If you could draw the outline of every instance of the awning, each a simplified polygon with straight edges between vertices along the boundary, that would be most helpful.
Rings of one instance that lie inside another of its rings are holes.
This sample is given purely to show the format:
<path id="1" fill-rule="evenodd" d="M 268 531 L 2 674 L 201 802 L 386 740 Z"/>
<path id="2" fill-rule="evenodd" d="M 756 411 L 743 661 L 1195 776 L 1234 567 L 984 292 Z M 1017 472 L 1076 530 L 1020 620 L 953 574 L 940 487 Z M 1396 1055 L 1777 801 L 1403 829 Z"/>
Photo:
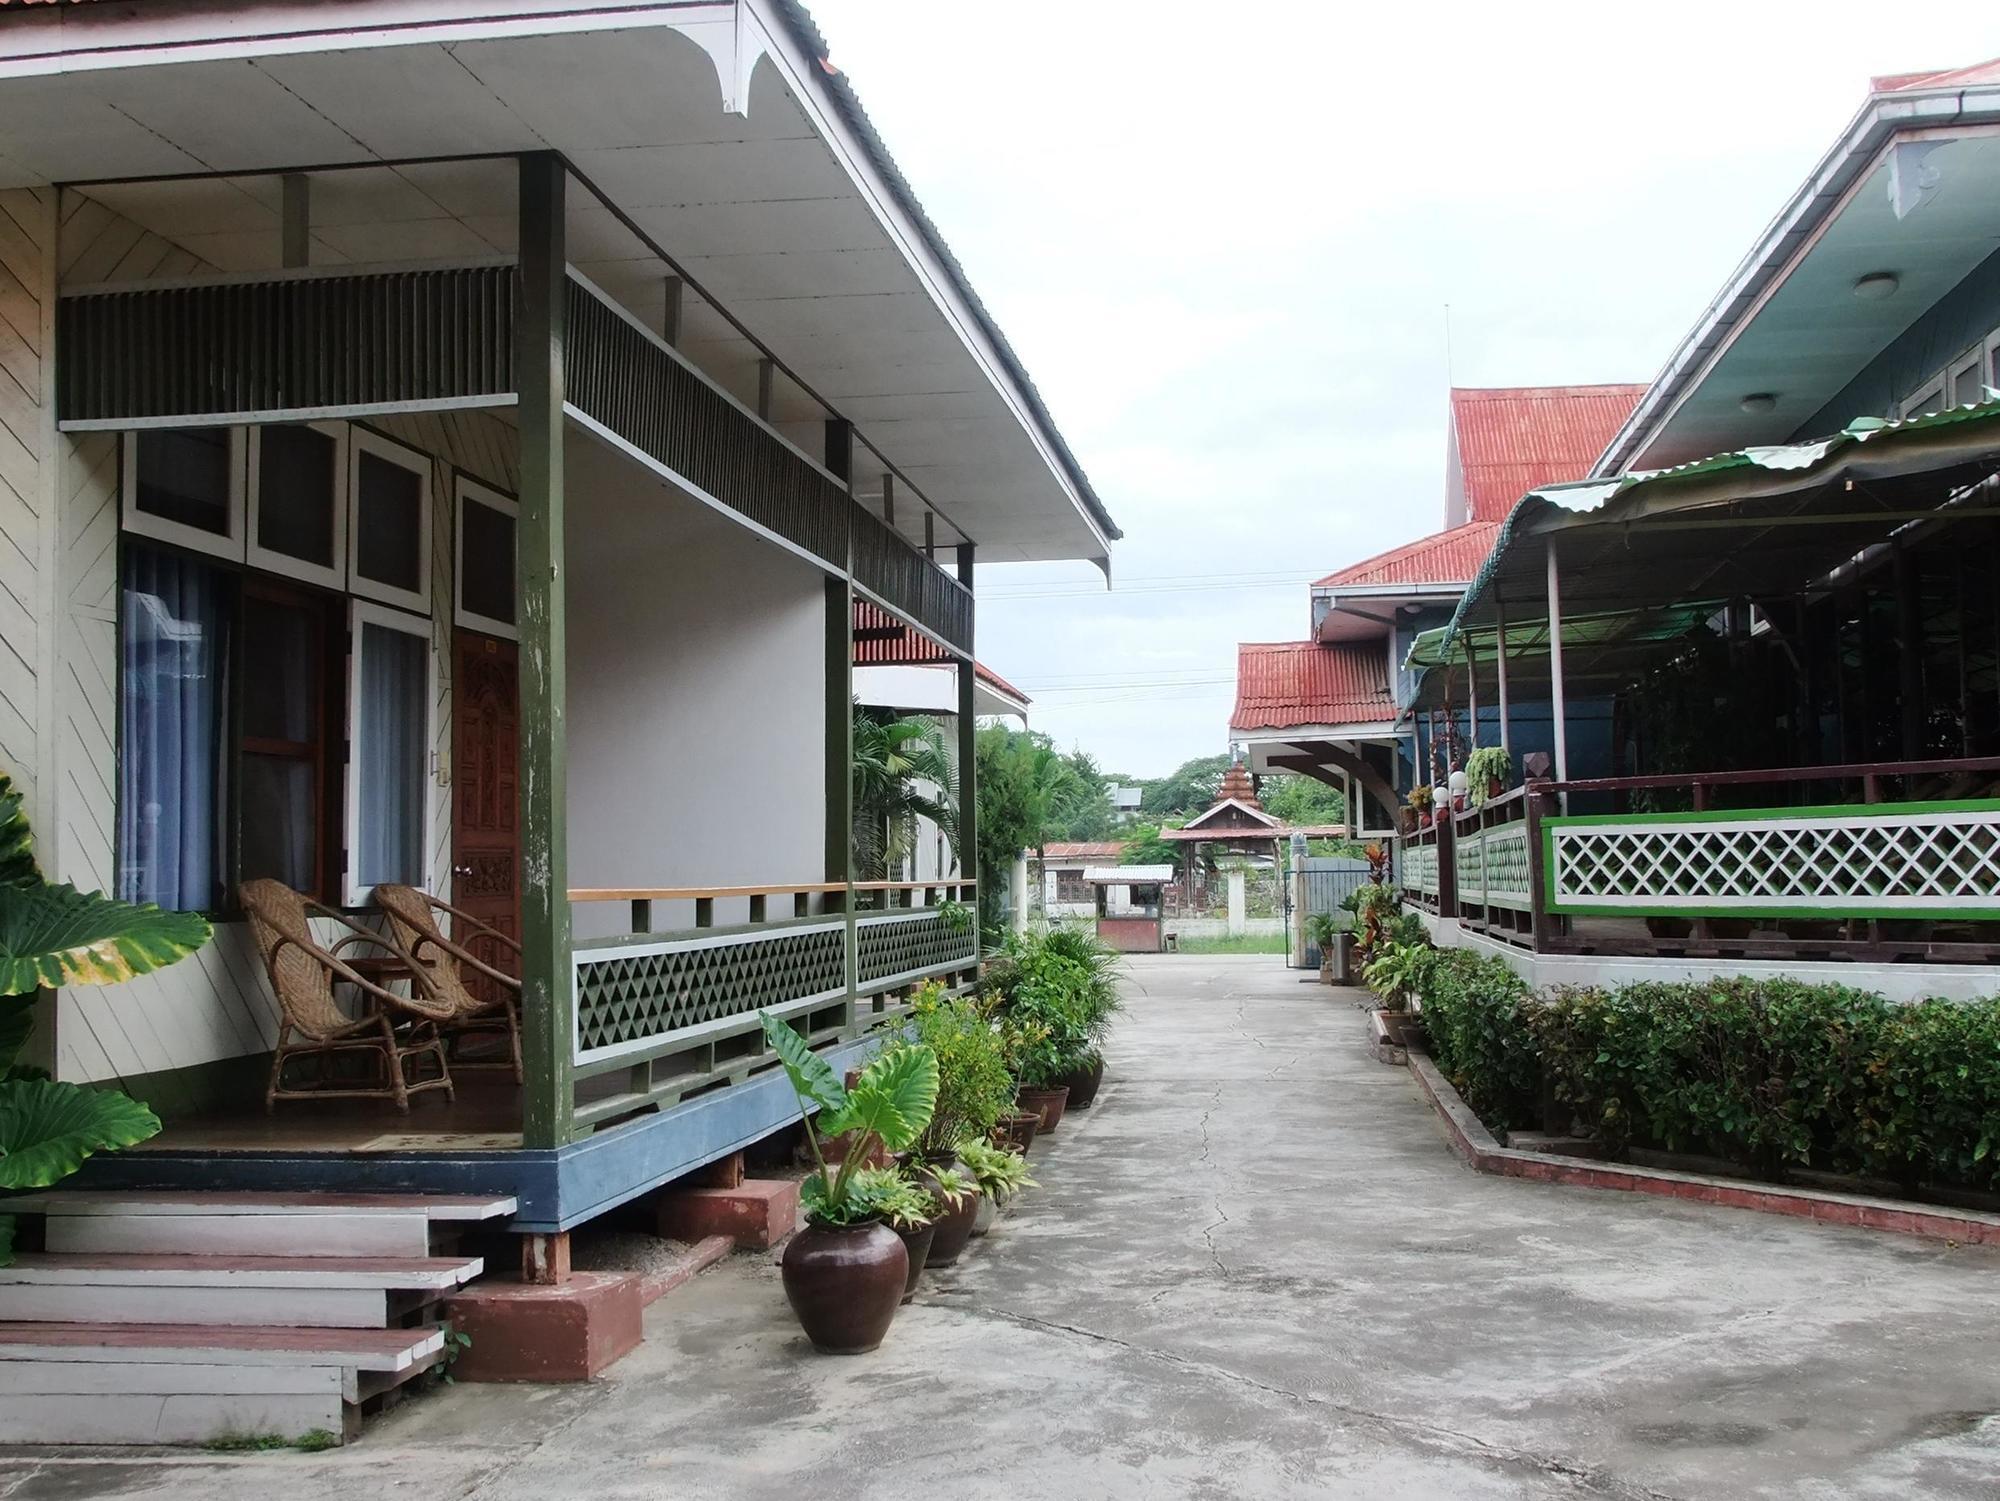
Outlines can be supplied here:
<path id="1" fill-rule="evenodd" d="M 1865 417 L 1833 437 L 1805 443 L 1737 450 L 1666 470 L 1534 490 L 1515 505 L 1478 574 L 1432 652 L 1435 661 L 1464 660 L 1457 638 L 1468 631 L 1491 627 L 1504 613 L 1510 642 L 1546 641 L 1547 545 L 1558 545 L 1565 649 L 1592 618 L 1651 614 L 1731 597 L 1766 598 L 1800 593 L 1908 525 L 1954 514 L 1991 518 L 1995 496 L 1967 489 L 2000 471 L 2000 400 L 1892 423 Z"/>

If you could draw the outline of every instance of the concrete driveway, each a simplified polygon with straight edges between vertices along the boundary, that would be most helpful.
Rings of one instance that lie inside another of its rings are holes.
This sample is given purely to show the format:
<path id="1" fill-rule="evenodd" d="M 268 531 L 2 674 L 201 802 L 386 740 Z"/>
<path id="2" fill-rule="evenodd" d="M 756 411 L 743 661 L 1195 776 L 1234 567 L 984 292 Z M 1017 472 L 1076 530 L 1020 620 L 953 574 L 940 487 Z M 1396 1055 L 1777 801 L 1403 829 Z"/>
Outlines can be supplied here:
<path id="1" fill-rule="evenodd" d="M 3 1501 L 92 1496 L 532 1498 L 989 1498 L 1986 1497 L 2000 1496 L 2000 1254 L 1657 1199 L 1485 1178 L 1454 1159 L 1404 1071 L 1374 1062 L 1352 1001 L 1257 957 L 1136 960 L 1104 1095 L 1035 1153 L 1044 1187 L 902 1314 L 882 1352 L 853 1361 L 814 1357 L 795 1330 L 769 1258 L 739 1256 L 653 1307 L 646 1346 L 589 1388 L 457 1387 L 375 1423 L 358 1446 L 326 1455 L 29 1457 L 0 1461 Z"/>

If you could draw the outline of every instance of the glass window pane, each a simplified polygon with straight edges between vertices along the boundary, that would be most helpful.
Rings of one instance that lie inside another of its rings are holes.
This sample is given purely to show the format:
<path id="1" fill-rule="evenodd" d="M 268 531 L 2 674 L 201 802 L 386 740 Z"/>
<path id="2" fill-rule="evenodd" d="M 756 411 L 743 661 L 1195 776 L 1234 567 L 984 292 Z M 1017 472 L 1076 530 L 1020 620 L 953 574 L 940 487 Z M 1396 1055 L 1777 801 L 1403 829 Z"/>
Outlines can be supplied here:
<path id="1" fill-rule="evenodd" d="M 223 841 L 229 759 L 224 753 L 234 589 L 228 574 L 192 560 L 128 545 L 122 569 L 116 892 L 122 898 L 179 910 L 218 910 L 222 905 Z"/>
<path id="2" fill-rule="evenodd" d="M 360 653 L 355 755 L 358 845 L 353 855 L 355 884 L 368 887 L 384 881 L 423 884 L 424 805 L 428 770 L 427 699 L 428 638 L 364 620 L 356 639 Z"/>
<path id="3" fill-rule="evenodd" d="M 417 473 L 357 447 L 356 570 L 363 577 L 410 593 L 422 592 L 421 563 L 421 480 Z"/>
<path id="4" fill-rule="evenodd" d="M 1952 387 L 1951 405 L 1958 406 L 1979 403 L 1982 399 L 1981 363 L 1976 353 L 1951 375 Z"/>
<path id="5" fill-rule="evenodd" d="M 316 893 L 318 886 L 318 846 L 313 761 L 246 753 L 241 764 L 242 793 L 240 839 L 241 880 L 270 876 L 302 892 Z"/>
<path id="6" fill-rule="evenodd" d="M 307 606 L 250 595 L 244 601 L 244 659 L 243 732 L 246 739 L 307 743 L 316 741 L 321 701 L 319 612 Z"/>
<path id="7" fill-rule="evenodd" d="M 230 434 L 225 428 L 152 430 L 130 439 L 138 444 L 134 505 L 139 511 L 220 536 L 229 536 Z"/>
<path id="8" fill-rule="evenodd" d="M 335 566 L 336 446 L 333 438 L 309 427 L 294 425 L 269 426 L 259 433 L 257 547 L 325 567 Z"/>
<path id="9" fill-rule="evenodd" d="M 514 624 L 515 522 L 511 515 L 466 496 L 461 502 L 462 597 L 459 605 L 467 612 L 491 620 Z"/>

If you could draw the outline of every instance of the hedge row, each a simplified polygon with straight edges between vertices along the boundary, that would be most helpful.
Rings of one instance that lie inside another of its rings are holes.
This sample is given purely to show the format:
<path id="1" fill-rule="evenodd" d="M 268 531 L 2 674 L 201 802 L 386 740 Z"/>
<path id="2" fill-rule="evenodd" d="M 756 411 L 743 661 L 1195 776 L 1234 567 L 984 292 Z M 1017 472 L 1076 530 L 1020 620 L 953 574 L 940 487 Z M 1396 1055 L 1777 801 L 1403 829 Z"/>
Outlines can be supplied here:
<path id="1" fill-rule="evenodd" d="M 1503 961 L 1442 949 L 1427 957 L 1418 990 L 1434 1058 L 1474 1111 L 1494 1129 L 1540 1125 L 1544 1096 L 1616 1150 L 1638 1146 L 1723 1157 L 1757 1174 L 1780 1178 L 1788 1164 L 1885 1177 L 1911 1188 L 1924 1184 L 2000 1189 L 2000 1001 L 1892 1003 L 1869 991 L 1775 979 L 1733 979 L 1711 984 L 1636 984 L 1613 989 L 1571 988 L 1536 996 Z"/>

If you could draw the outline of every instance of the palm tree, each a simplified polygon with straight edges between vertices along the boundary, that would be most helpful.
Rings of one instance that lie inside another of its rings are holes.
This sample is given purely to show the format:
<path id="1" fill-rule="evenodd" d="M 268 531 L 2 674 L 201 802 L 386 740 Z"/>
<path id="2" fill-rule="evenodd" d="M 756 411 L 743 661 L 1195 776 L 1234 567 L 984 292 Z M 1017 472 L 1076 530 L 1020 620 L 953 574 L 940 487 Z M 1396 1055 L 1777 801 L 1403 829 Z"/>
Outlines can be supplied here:
<path id="1" fill-rule="evenodd" d="M 881 720 L 856 707 L 853 734 L 853 788 L 854 846 L 857 872 L 869 878 L 884 878 L 893 864 L 909 856 L 917 817 L 927 817 L 942 831 L 956 855 L 959 845 L 958 812 L 958 770 L 939 723 L 925 716 Z"/>

